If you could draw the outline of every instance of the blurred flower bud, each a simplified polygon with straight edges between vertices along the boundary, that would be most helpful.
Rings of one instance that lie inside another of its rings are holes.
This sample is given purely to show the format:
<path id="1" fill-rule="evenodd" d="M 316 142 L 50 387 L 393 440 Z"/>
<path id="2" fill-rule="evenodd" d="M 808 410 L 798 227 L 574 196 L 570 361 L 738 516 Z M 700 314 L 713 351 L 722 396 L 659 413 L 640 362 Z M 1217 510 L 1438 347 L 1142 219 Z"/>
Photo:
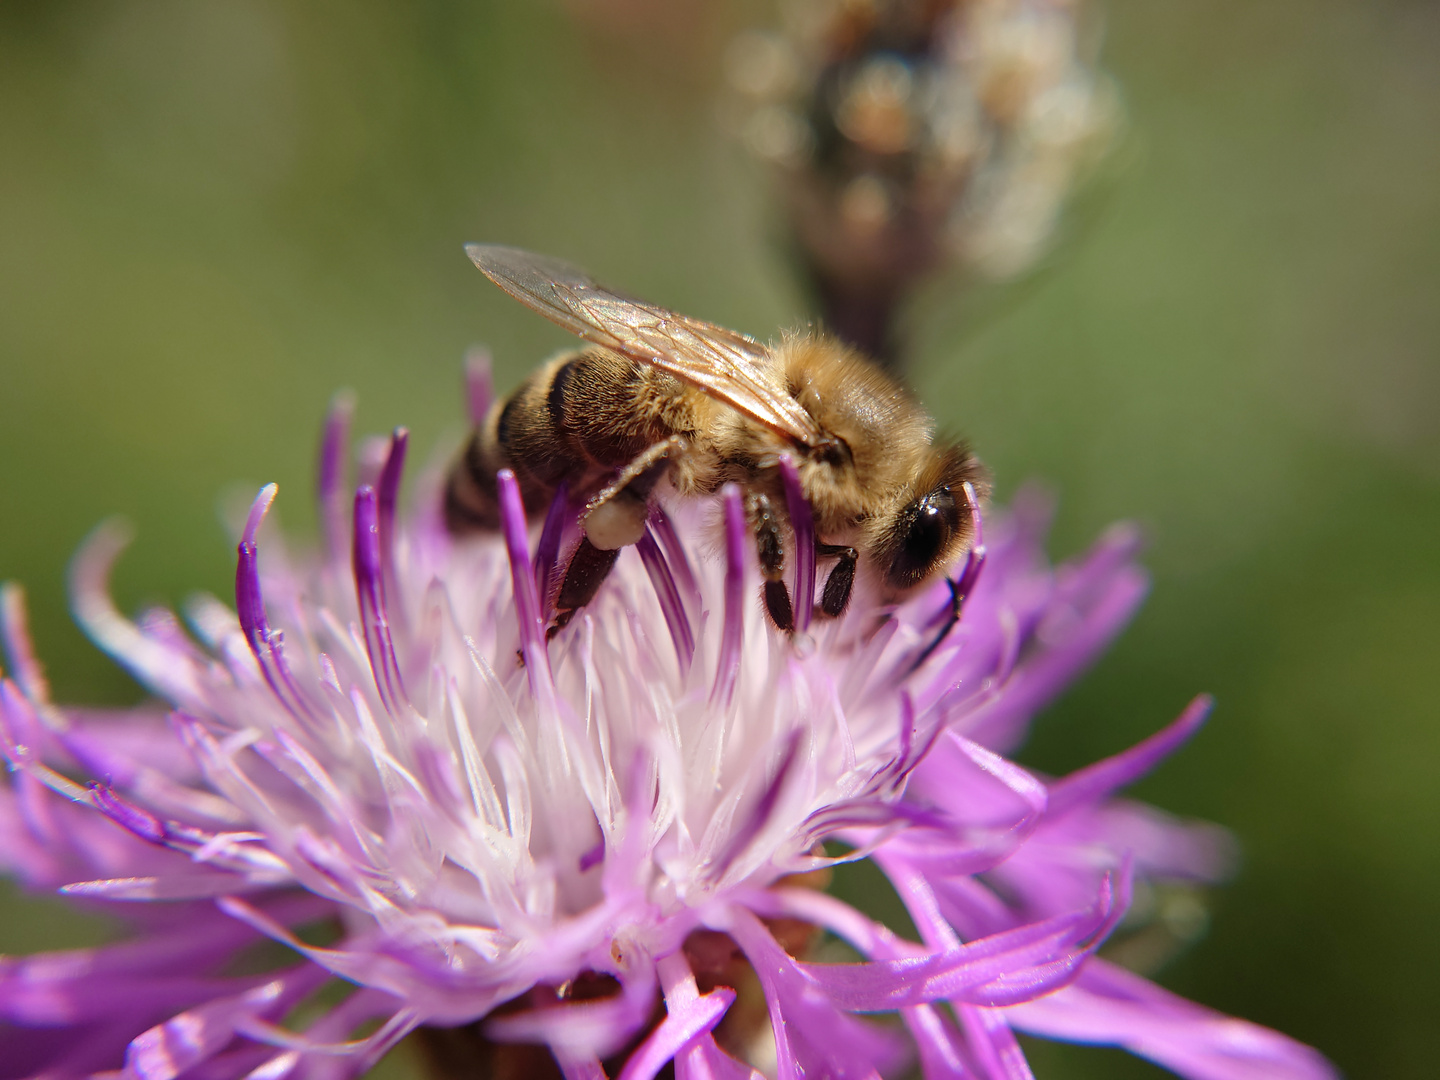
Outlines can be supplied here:
<path id="1" fill-rule="evenodd" d="M 993 279 L 1012 276 L 1030 267 L 1045 249 L 1067 192 L 1081 167 L 1109 146 L 1120 114 L 1115 92 L 1091 64 L 1092 48 L 1081 31 L 1079 0 L 792 0 L 784 7 L 784 31 L 747 33 L 731 46 L 729 80 L 740 101 L 735 123 L 746 147 L 777 170 L 794 241 L 829 326 L 839 335 L 880 358 L 893 361 L 892 323 L 897 307 L 920 277 L 956 264 Z"/>

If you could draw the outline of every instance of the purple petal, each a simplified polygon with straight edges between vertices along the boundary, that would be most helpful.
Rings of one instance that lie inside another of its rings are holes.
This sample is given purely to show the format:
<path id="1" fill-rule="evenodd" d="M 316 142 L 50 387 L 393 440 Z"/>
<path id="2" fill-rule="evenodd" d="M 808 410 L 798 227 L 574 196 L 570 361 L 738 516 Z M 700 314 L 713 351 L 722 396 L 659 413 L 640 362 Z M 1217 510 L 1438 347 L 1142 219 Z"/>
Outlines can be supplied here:
<path id="1" fill-rule="evenodd" d="M 7 1027 L 3 1031 L 4 1059 L 0 1072 L 7 1079 L 22 1077 L 50 1080 L 81 1080 L 92 1077 L 114 1077 L 113 1067 L 122 1060 L 125 1047 L 137 1029 L 154 1022 L 156 1017 L 133 1011 L 115 1020 L 62 1027 L 31 1028 Z"/>
<path id="2" fill-rule="evenodd" d="M 397 1042 L 417 1026 L 418 1022 L 412 1010 L 400 1008 L 399 999 L 380 991 L 361 988 L 310 1024 L 299 1038 L 282 1028 L 286 1041 L 275 1045 L 292 1045 L 304 1054 L 306 1080 L 334 1080 L 363 1073 Z M 365 1039 L 340 1043 L 364 1023 L 381 1019 L 382 1025 Z M 260 1080 L 251 1075 L 245 1080 Z"/>
<path id="3" fill-rule="evenodd" d="M 1064 566 L 1057 572 L 1059 596 L 1064 603 L 1083 608 L 1094 604 L 1113 577 L 1123 572 L 1139 553 L 1143 545 L 1143 535 L 1137 526 L 1128 522 L 1118 522 L 1107 529 L 1093 546 L 1079 566 Z"/>
<path id="4" fill-rule="evenodd" d="M 46 733 L 32 704 L 25 696 L 18 685 L 8 679 L 0 680 L 0 733 L 3 737 L 6 758 L 16 767 L 36 758 L 46 738 Z"/>
<path id="5" fill-rule="evenodd" d="M 354 394 L 340 393 L 335 396 L 325 422 L 320 450 L 317 483 L 317 497 L 320 521 L 325 547 L 331 563 L 340 564 L 344 560 L 348 527 L 345 496 L 346 474 L 350 428 L 354 407 Z"/>
<path id="6" fill-rule="evenodd" d="M 93 531 L 72 560 L 70 570 L 70 591 L 75 619 L 98 646 L 139 679 L 146 687 L 175 704 L 193 704 L 205 701 L 208 697 L 201 686 L 194 666 L 162 644 L 146 636 L 131 622 L 120 615 L 109 595 L 107 579 L 113 563 L 130 539 L 129 529 L 114 521 L 108 521 Z"/>
<path id="7" fill-rule="evenodd" d="M 1043 817 L 1051 798 L 1045 785 L 1030 772 L 958 732 L 946 732 L 934 745 L 920 768 L 916 769 L 909 791 L 922 800 L 944 808 L 954 820 L 975 825 L 988 824 L 1004 819 L 1008 824 L 1017 806 L 1024 807 L 1024 819 Z M 962 776 L 965 783 L 955 782 Z"/>
<path id="8" fill-rule="evenodd" d="M 605 841 L 603 836 L 594 846 L 583 853 L 578 862 L 578 867 L 582 873 L 604 862 L 606 852 Z"/>
<path id="9" fill-rule="evenodd" d="M 860 964 L 801 964 L 802 971 L 839 1007 L 848 1011 L 881 1012 L 942 1000 L 980 1004 L 1010 1004 L 1053 991 L 1068 982 L 1085 954 L 1080 944 L 1104 927 L 1103 920 L 1070 916 L 1033 924 L 918 959 L 876 961 Z"/>
<path id="10" fill-rule="evenodd" d="M 391 636 L 390 625 L 381 582 L 382 572 L 379 527 L 378 501 L 375 490 L 367 485 L 357 491 L 354 504 L 353 570 L 364 636 L 377 690 L 387 709 L 393 714 L 400 714 L 406 696 Z"/>
<path id="11" fill-rule="evenodd" d="M 514 473 L 506 468 L 497 474 L 498 499 L 503 533 L 510 564 L 519 631 L 527 665 L 544 654 L 544 625 L 539 610 L 539 601 L 535 589 L 533 570 L 529 562 L 525 512 Z"/>
<path id="12" fill-rule="evenodd" d="M 132 804 L 118 796 L 108 785 L 91 785 L 93 804 L 110 818 L 139 837 L 154 843 L 165 843 L 170 834 L 162 821 L 141 808 Z"/>
<path id="13" fill-rule="evenodd" d="M 236 599 L 237 615 L 243 632 L 264 678 L 277 699 L 290 713 L 298 718 L 315 715 L 296 682 L 284 657 L 282 634 L 268 627 L 258 571 L 257 533 L 278 490 L 273 483 L 261 489 L 251 508 L 237 552 Z"/>
<path id="14" fill-rule="evenodd" d="M 377 507 L 381 595 L 387 611 L 395 618 L 401 611 L 395 565 L 394 539 L 398 497 L 408 443 L 408 430 L 398 426 L 393 432 L 377 488 Z"/>
<path id="15" fill-rule="evenodd" d="M 1110 963 L 1095 958 L 1089 962 L 1074 984 L 1054 995 L 1008 1009 L 1007 1014 L 1018 1029 L 1031 1034 L 1077 1042 L 1119 1046 L 1192 1080 L 1334 1080 L 1339 1074 L 1318 1052 L 1270 1029 L 1224 1015 L 1188 1001 Z"/>
<path id="16" fill-rule="evenodd" d="M 967 1037 L 967 1044 L 975 1054 L 983 1072 L 996 1080 L 1035 1080 L 1003 1012 L 968 1005 L 959 1007 L 957 1012 Z"/>
<path id="17" fill-rule="evenodd" d="M 779 456 L 779 469 L 784 489 L 787 507 L 795 542 L 795 576 L 794 580 L 796 633 L 806 633 L 810 625 L 814 603 L 816 572 L 815 534 L 812 510 L 806 498 L 793 460 L 788 453 Z"/>
<path id="18" fill-rule="evenodd" d="M 269 1064 L 278 1056 L 273 1047 L 248 1042 L 238 1042 L 233 1046 L 194 1066 L 184 1074 L 184 1080 L 261 1080 L 268 1075 Z M 304 1080 L 320 1080 L 312 1074 Z"/>
<path id="19" fill-rule="evenodd" d="M 551 598 L 551 584 L 558 567 L 559 554 L 565 530 L 569 522 L 574 516 L 568 497 L 569 486 L 567 481 L 562 480 L 553 495 L 537 546 L 535 568 L 537 596 L 541 609 L 542 618 L 549 618 Z"/>
<path id="20" fill-rule="evenodd" d="M 1082 805 L 1095 803 L 1146 774 L 1191 738 L 1205 722 L 1213 706 L 1213 699 L 1208 695 L 1199 695 L 1191 702 L 1177 719 L 1165 728 L 1127 750 L 1076 771 L 1049 786 L 1049 816 L 1058 817 Z"/>
<path id="21" fill-rule="evenodd" d="M 1137 568 L 1127 567 L 1118 572 L 1101 600 L 1082 614 L 1078 622 L 1057 632 L 1059 640 L 1041 641 L 1033 656 L 1023 661 L 991 704 L 976 711 L 967 721 L 967 735 L 1001 752 L 1021 738 L 1025 724 L 1095 661 L 1132 618 L 1148 588 L 1148 577 Z"/>
<path id="22" fill-rule="evenodd" d="M 281 1015 L 302 996 L 314 989 L 326 978 L 325 973 L 307 966 L 270 980 L 248 991 L 194 1008 L 142 1033 L 131 1042 L 126 1055 L 126 1074 L 139 1080 L 170 1080 L 225 1048 L 235 1036 L 239 1025 L 248 1018 Z"/>
<path id="23" fill-rule="evenodd" d="M 531 689 L 543 715 L 552 719 L 558 715 L 552 674 L 546 645 L 544 620 L 541 616 L 533 569 L 529 561 L 525 511 L 516 478 L 511 470 L 505 469 L 497 474 L 498 500 L 502 531 L 510 564 L 513 595 L 522 652 Z"/>
<path id="24" fill-rule="evenodd" d="M 868 958 L 895 959 L 923 954 L 921 947 L 900 939 L 885 926 L 833 897 L 811 889 L 782 887 L 746 895 L 744 903 L 760 914 L 798 918 L 829 931 L 847 942 Z M 900 1012 L 919 1049 L 923 1076 L 928 1080 L 973 1080 L 965 1064 L 963 1049 L 958 1034 L 936 1008 L 930 1005 L 904 1007 Z"/>
<path id="25" fill-rule="evenodd" d="M 396 956 L 363 939 L 345 942 L 345 948 L 327 948 L 308 945 L 280 922 L 240 898 L 232 896 L 215 901 L 217 908 L 272 940 L 280 942 L 311 961 L 314 966 L 349 981 L 385 992 L 408 1002 L 436 1024 L 470 1022 L 516 994 L 507 979 L 513 977 L 513 969 L 497 964 L 492 980 L 478 984 L 440 956 L 436 956 L 418 943 L 411 950 L 395 949 Z"/>
<path id="26" fill-rule="evenodd" d="M 765 1080 L 764 1075 L 721 1051 L 711 1035 L 705 1035 L 697 1039 L 695 1045 L 682 1051 L 675 1059 L 676 1071 L 676 1080 Z"/>
<path id="27" fill-rule="evenodd" d="M 788 916 L 808 922 L 827 930 L 848 943 L 864 955 L 892 959 L 926 955 L 926 950 L 921 946 L 898 937 L 883 924 L 835 897 L 812 889 L 781 885 L 765 890 L 746 891 L 735 894 L 737 901 L 758 914 L 768 917 Z"/>
<path id="28" fill-rule="evenodd" d="M 906 1008 L 902 1012 L 902 1017 L 919 1050 L 922 1076 L 927 1080 L 972 1080 L 974 1074 L 966 1067 L 964 1048 L 959 1034 L 936 1006 L 926 1005 Z"/>
<path id="29" fill-rule="evenodd" d="M 708 870 L 710 880 L 719 880 L 769 822 L 784 787 L 797 761 L 803 733 L 795 729 L 786 739 L 785 746 L 772 778 L 751 809 L 743 815 L 735 826 L 728 844 Z"/>
<path id="30" fill-rule="evenodd" d="M 542 1042 L 552 1047 L 559 1059 L 606 1057 L 622 1047 L 649 1019 L 654 1007 L 655 975 L 653 967 L 642 961 L 618 994 L 609 998 L 573 1004 L 562 1004 L 490 1019 L 484 1026 L 485 1034 L 493 1040 L 506 1042 Z"/>
<path id="31" fill-rule="evenodd" d="M 249 884 L 232 873 L 223 871 L 197 871 L 189 874 L 169 874 L 156 876 L 120 878 L 71 883 L 59 890 L 62 895 L 79 899 L 101 899 L 119 901 L 141 901 L 203 899 L 227 895 L 260 886 Z"/>
<path id="32" fill-rule="evenodd" d="M 666 1064 L 682 1052 L 702 1035 L 712 1031 L 735 999 L 735 991 L 728 987 L 719 987 L 711 993 L 697 997 L 683 1006 L 669 1011 L 665 1019 L 630 1056 L 617 1080 L 652 1080 Z"/>
<path id="33" fill-rule="evenodd" d="M 918 958 L 853 965 L 801 964 L 805 973 L 841 1007 L 853 1011 L 881 1011 L 944 999 L 958 1004 L 1007 1005 L 1052 992 L 1072 980 L 1080 966 L 1108 936 L 1123 915 L 1129 903 L 1129 866 L 1120 873 L 1118 891 L 1108 874 L 1093 908 L 1037 922 Z M 891 879 L 923 932 L 928 912 L 918 907 L 911 881 Z"/>
<path id="34" fill-rule="evenodd" d="M 47 1026 L 78 1024 L 138 1013 L 162 1016 L 235 990 L 237 980 L 214 977 L 128 975 L 123 979 L 124 994 L 116 994 L 117 983 L 89 978 L 6 978 L 0 984 L 0 1019 L 20 1025 Z"/>
<path id="35" fill-rule="evenodd" d="M 399 1008 L 400 1002 L 391 995 L 367 989 L 361 989 L 314 1022 L 305 1032 L 299 1033 L 255 1015 L 242 1018 L 236 1027 L 237 1032 L 257 1041 L 306 1054 L 322 1054 L 328 1056 L 362 1057 L 379 1049 L 381 1053 L 418 1025 L 413 1011 Z M 353 1040 L 344 1040 L 361 1023 L 384 1017 L 382 1024 L 368 1036 Z"/>
<path id="36" fill-rule="evenodd" d="M 481 426 L 487 418 L 494 399 L 491 353 L 487 348 L 476 346 L 467 351 L 465 366 L 466 396 L 471 424 L 476 427 Z"/>
<path id="37" fill-rule="evenodd" d="M 903 1049 L 895 1034 L 860 1022 L 840 1011 L 846 1007 L 832 998 L 806 968 L 814 965 L 799 965 L 784 951 L 754 914 L 741 907 L 730 907 L 723 927 L 745 953 L 764 991 L 774 1037 L 779 1080 L 795 1080 L 808 1075 L 860 1075 L 892 1069 L 902 1061 Z"/>
<path id="38" fill-rule="evenodd" d="M 556 1054 L 564 1080 L 608 1080 L 607 1075 L 599 1059 L 593 1055 L 575 1058 L 561 1054 Z"/>
<path id="39" fill-rule="evenodd" d="M 746 526 L 742 495 L 738 486 L 729 483 L 722 491 L 725 519 L 726 553 L 726 568 L 724 584 L 724 619 L 718 654 L 715 680 L 710 697 L 711 702 L 727 709 L 731 701 L 739 670 L 744 619 L 745 544 Z"/>
<path id="40" fill-rule="evenodd" d="M 965 562 L 957 579 L 957 592 L 962 599 L 969 596 L 974 590 L 987 558 L 987 550 L 985 540 L 983 515 L 973 483 L 967 481 L 962 485 L 971 522 L 972 534 L 970 548 L 967 553 Z"/>
<path id="41" fill-rule="evenodd" d="M 648 527 L 636 546 L 656 593 L 674 645 L 682 674 L 687 673 L 693 661 L 695 649 L 694 636 L 682 602 L 677 584 L 652 528 Z"/>
<path id="42" fill-rule="evenodd" d="M 42 667 L 34 653 L 28 627 L 23 590 L 12 582 L 0 586 L 0 637 L 3 641 L 6 654 L 14 671 L 15 681 L 28 699 L 37 703 L 49 702 L 49 688 Z"/>
<path id="43" fill-rule="evenodd" d="M 662 546 L 667 560 L 671 567 L 688 611 L 692 618 L 698 618 L 704 609 L 703 598 L 686 554 L 685 548 L 670 518 L 657 502 L 651 505 L 649 522 Z"/>

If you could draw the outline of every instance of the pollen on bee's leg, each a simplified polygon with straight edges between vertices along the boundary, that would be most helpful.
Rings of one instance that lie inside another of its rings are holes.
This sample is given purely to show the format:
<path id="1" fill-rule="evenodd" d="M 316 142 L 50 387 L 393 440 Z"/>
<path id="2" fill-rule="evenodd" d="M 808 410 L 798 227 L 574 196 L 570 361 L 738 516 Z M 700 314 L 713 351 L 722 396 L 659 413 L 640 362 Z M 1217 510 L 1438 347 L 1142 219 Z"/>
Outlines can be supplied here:
<path id="1" fill-rule="evenodd" d="M 627 490 L 621 490 L 601 504 L 590 509 L 583 518 L 583 526 L 586 536 L 595 547 L 604 550 L 614 550 L 638 543 L 645 533 L 650 509 L 645 499 Z"/>

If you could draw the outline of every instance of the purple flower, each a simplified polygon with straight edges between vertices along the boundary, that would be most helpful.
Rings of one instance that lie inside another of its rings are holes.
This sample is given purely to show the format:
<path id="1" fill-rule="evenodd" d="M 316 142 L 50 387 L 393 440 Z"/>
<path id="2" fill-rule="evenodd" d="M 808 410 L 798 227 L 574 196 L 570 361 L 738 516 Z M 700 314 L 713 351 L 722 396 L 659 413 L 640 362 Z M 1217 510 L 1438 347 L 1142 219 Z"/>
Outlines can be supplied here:
<path id="1" fill-rule="evenodd" d="M 1205 700 L 1138 747 L 1058 781 L 1041 778 L 999 756 L 1023 738 L 1027 724 L 1122 628 L 1146 590 L 1131 531 L 1112 531 L 1080 562 L 1051 570 L 1039 550 L 1045 514 L 1025 502 L 976 545 L 953 592 L 942 583 L 893 612 L 855 612 L 787 639 L 764 622 L 738 494 L 656 510 L 648 533 L 572 625 L 547 645 L 545 602 L 577 523 L 563 496 L 532 538 L 512 479 L 502 474 L 503 535 L 457 542 L 444 531 L 433 478 L 409 518 L 395 510 L 407 440 L 398 432 L 350 500 L 343 478 L 349 420 L 342 407 L 326 426 L 320 495 L 325 537 L 318 553 L 293 554 L 261 527 L 276 489 L 259 493 L 240 540 L 234 608 L 200 597 L 179 618 L 155 609 L 130 622 L 109 601 L 105 578 L 124 541 L 102 528 L 74 562 L 75 611 L 90 635 L 164 703 L 105 715 L 54 704 L 28 642 L 18 589 L 3 594 L 8 668 L 0 705 L 11 783 L 0 790 L 0 859 L 16 878 L 118 916 L 131 931 L 118 945 L 0 960 L 6 1075 L 222 1078 L 355 1076 L 412 1031 L 459 1030 L 478 1048 L 544 1044 L 567 1078 L 647 1080 L 673 1059 L 677 1078 L 893 1076 L 918 1058 L 924 1077 L 1029 1077 L 1013 1032 L 1124 1046 L 1192 1078 L 1331 1077 L 1323 1058 L 1278 1034 L 1183 1001 L 1095 955 L 1123 917 L 1136 883 L 1216 880 L 1228 856 L 1225 835 L 1113 797 L 1201 725 Z M 907 941 L 815 886 L 833 862 L 872 858 L 908 906 L 922 941 Z M 810 947 L 822 929 L 860 958 L 820 963 Z"/>

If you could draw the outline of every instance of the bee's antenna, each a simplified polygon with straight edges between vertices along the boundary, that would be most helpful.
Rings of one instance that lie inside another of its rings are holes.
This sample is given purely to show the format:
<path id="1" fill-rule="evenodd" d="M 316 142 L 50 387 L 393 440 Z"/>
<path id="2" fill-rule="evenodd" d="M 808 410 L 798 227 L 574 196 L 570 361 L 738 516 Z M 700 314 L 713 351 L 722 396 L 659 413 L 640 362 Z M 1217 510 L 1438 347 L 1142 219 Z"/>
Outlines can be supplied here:
<path id="1" fill-rule="evenodd" d="M 944 616 L 944 623 L 935 637 L 909 666 L 905 673 L 907 677 L 920 668 L 946 639 L 961 617 L 965 601 L 973 591 L 986 558 L 982 515 L 972 482 L 967 481 L 962 485 L 970 515 L 973 532 L 973 540 L 960 573 L 953 579 L 945 579 L 951 593 L 950 611 Z"/>

